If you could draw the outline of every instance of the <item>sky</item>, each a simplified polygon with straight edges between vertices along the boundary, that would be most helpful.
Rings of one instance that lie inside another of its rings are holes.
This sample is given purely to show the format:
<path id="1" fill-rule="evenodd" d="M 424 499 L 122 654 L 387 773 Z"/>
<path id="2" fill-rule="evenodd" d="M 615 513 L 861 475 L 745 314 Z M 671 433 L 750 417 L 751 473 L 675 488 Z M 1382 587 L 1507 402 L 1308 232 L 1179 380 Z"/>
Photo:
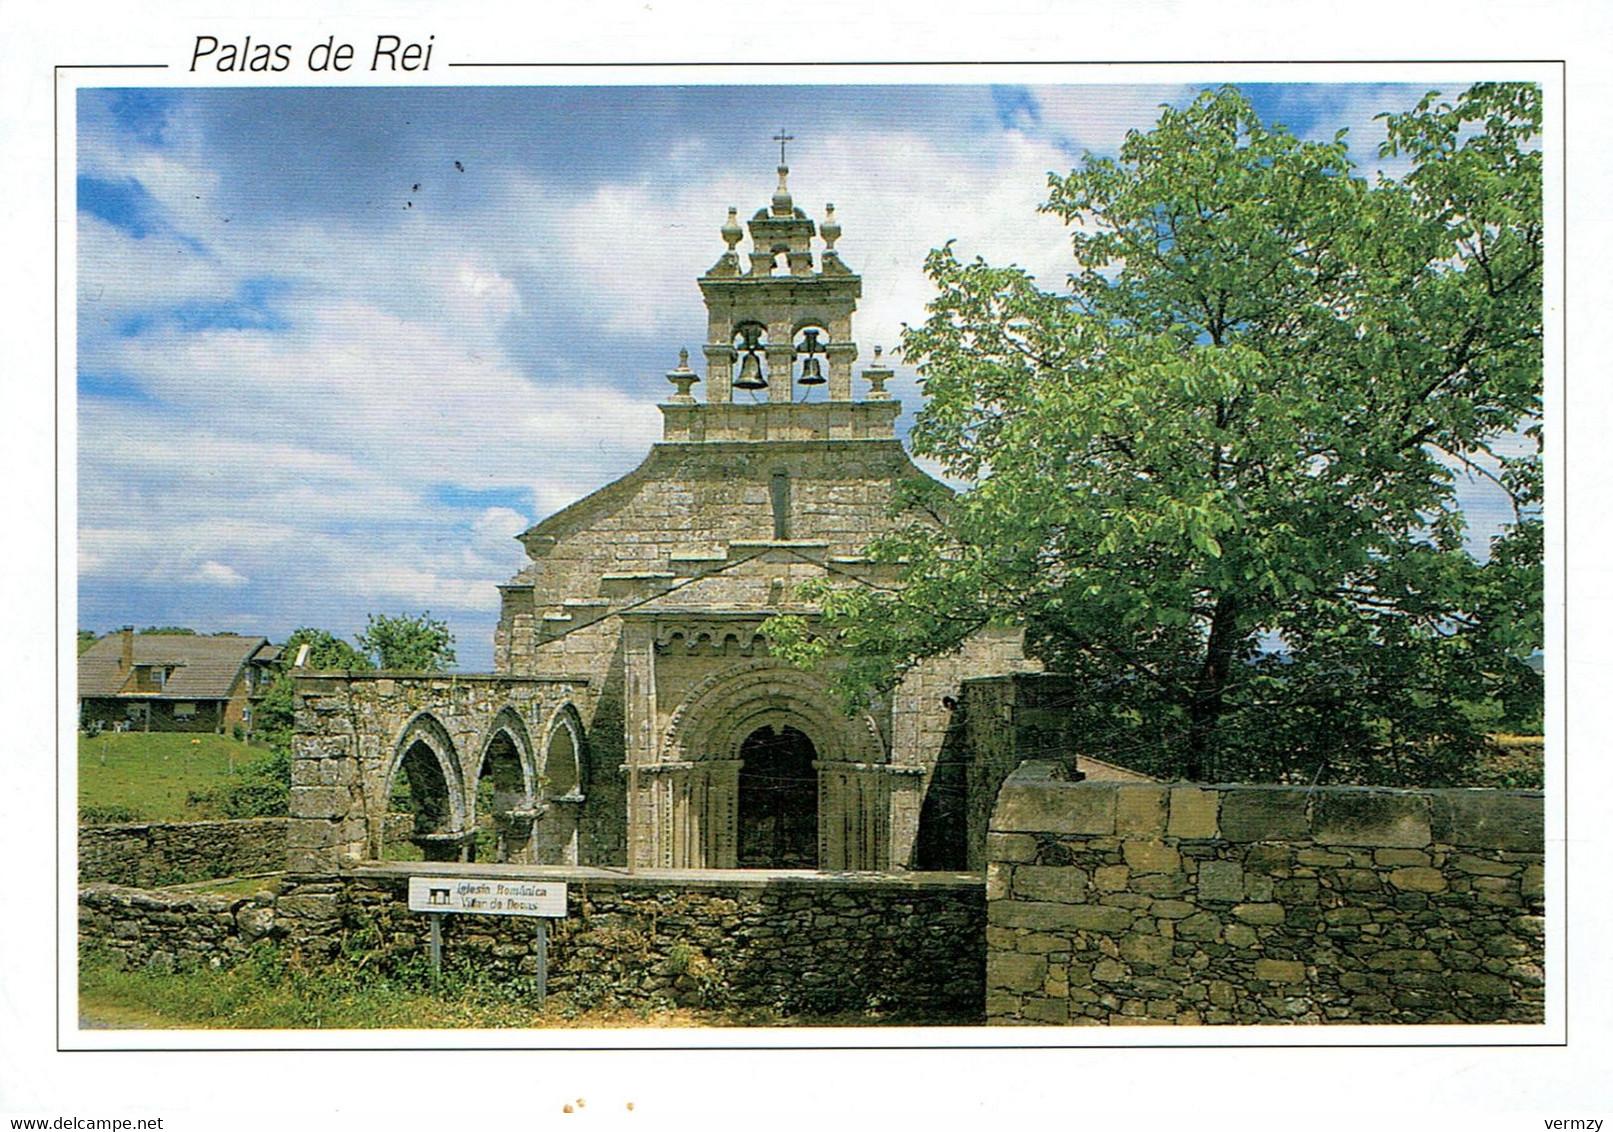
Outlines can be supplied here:
<path id="1" fill-rule="evenodd" d="M 1051 86 L 84 89 L 77 98 L 77 361 L 79 626 L 96 631 L 166 623 L 279 638 L 305 624 L 353 637 L 372 613 L 430 613 L 451 625 L 462 670 L 489 670 L 500 585 L 526 562 L 516 533 L 635 467 L 661 433 L 659 412 L 680 347 L 698 357 L 706 320 L 695 281 L 724 251 L 719 230 L 731 205 L 744 217 L 767 203 L 776 183 L 777 131 L 787 129 L 794 201 L 821 222 L 826 201 L 836 205 L 842 259 L 865 280 L 855 327 L 864 360 L 925 315 L 924 254 L 951 239 L 962 257 L 1023 266 L 1052 288 L 1073 268 L 1066 229 L 1038 211 L 1050 172 L 1070 170 L 1084 152 L 1114 154 L 1128 129 L 1150 127 L 1161 103 L 1186 104 L 1198 86 Z M 1378 170 L 1379 112 L 1409 110 L 1434 83 L 1246 85 L 1263 119 L 1320 140 L 1344 128 L 1363 170 Z M 1501 501 L 1474 483 L 1463 490 L 1474 529 L 1493 528 Z M 904 434 L 921 399 L 911 371 L 897 366 Z"/>

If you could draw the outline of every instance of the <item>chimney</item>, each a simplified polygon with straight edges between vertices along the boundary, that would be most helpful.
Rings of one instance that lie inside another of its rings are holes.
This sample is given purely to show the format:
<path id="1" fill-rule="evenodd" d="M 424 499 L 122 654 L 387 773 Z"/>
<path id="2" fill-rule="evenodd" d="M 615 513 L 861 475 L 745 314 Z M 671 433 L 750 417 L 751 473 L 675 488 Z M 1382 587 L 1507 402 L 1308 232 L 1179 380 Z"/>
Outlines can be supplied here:
<path id="1" fill-rule="evenodd" d="M 134 626 L 126 625 L 120 631 L 122 646 L 120 664 L 122 671 L 127 671 L 132 668 L 134 660 Z"/>

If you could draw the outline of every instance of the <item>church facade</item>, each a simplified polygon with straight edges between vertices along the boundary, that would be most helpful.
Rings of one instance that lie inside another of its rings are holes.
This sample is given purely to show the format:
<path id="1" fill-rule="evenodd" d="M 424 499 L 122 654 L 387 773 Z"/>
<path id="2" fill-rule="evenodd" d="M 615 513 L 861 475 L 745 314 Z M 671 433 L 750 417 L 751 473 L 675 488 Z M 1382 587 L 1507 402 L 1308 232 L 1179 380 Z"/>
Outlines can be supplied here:
<path id="1" fill-rule="evenodd" d="M 411 684 L 381 677 L 365 685 L 304 680 L 312 708 L 359 718 L 365 841 L 343 834 L 358 856 L 379 856 L 382 801 L 406 778 L 415 796 L 415 839 L 433 860 L 469 859 L 478 824 L 498 826 L 497 859 L 537 864 L 622 866 L 638 869 L 784 868 L 885 871 L 962 864 L 962 829 L 962 798 L 941 798 L 936 766 L 958 729 L 953 710 L 965 678 L 1030 670 L 1018 632 L 986 630 L 954 655 L 924 661 L 872 709 L 847 716 L 825 673 L 803 670 L 769 654 L 768 621 L 781 613 L 814 614 L 798 597 L 802 582 L 823 577 L 846 584 L 891 584 L 892 569 L 861 557 L 871 536 L 911 518 L 892 512 L 903 482 L 921 476 L 894 432 L 901 407 L 883 387 L 892 374 L 878 356 L 859 371 L 853 320 L 863 284 L 835 250 L 840 231 L 830 204 L 821 227 L 793 202 L 782 163 L 776 192 L 742 227 L 734 209 L 720 231 L 727 249 L 698 281 L 708 314 L 701 373 L 682 360 L 669 374 L 662 437 L 636 469 L 519 535 L 530 562 L 503 587 L 493 676 Z"/>
<path id="2" fill-rule="evenodd" d="M 862 280 L 840 259 L 832 204 L 820 229 L 792 200 L 783 164 L 772 200 L 741 228 L 734 209 L 721 231 L 727 249 L 699 282 L 708 315 L 702 376 L 683 362 L 667 376 L 675 391 L 662 409 L 664 436 L 635 471 L 534 526 L 520 537 L 532 562 L 504 587 L 496 667 L 510 674 L 587 682 L 581 716 L 595 792 L 548 846 L 582 864 L 592 857 L 630 857 L 638 867 L 801 867 L 833 870 L 906 868 L 915 864 L 920 810 L 948 725 L 947 698 L 963 677 L 1025 667 L 1017 634 L 982 635 L 957 656 L 922 665 L 876 710 L 847 717 L 821 673 L 803 671 L 768 655 L 767 621 L 779 612 L 812 613 L 795 599 L 801 582 L 824 576 L 850 584 L 895 580 L 859 554 L 872 535 L 902 518 L 890 510 L 902 480 L 921 475 L 894 434 L 900 406 L 883 387 L 891 372 L 878 359 L 858 373 L 853 320 Z"/>

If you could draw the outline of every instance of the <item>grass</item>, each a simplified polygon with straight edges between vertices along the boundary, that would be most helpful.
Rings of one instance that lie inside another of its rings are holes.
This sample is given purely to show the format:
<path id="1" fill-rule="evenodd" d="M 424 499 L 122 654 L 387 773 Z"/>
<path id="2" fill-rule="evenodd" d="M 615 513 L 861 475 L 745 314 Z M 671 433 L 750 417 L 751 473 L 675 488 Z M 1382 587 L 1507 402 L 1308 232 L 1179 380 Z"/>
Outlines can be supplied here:
<path id="1" fill-rule="evenodd" d="M 447 971 L 434 991 L 422 962 L 401 974 L 386 976 L 344 963 L 313 969 L 285 963 L 283 954 L 270 945 L 260 945 L 235 967 L 170 974 L 120 969 L 110 954 L 89 948 L 80 955 L 79 1014 L 84 1023 L 106 1027 L 152 1029 L 470 1029 L 683 1028 L 754 1026 L 861 1026 L 891 1024 L 892 1019 L 855 1015 L 827 1017 L 781 1017 L 767 1010 L 724 1011 L 674 1007 L 576 1010 L 563 996 L 550 996 L 543 1010 L 536 1005 L 535 987 L 528 978 L 498 979 L 465 967 Z"/>
<path id="2" fill-rule="evenodd" d="M 189 821 L 223 817 L 209 806 L 192 804 L 187 800 L 192 792 L 217 790 L 235 780 L 249 763 L 262 757 L 263 751 L 227 737 L 213 734 L 155 733 L 104 733 L 95 737 L 78 736 L 78 794 L 81 819 L 140 821 Z"/>
<path id="3" fill-rule="evenodd" d="M 262 891 L 273 892 L 278 888 L 281 873 L 271 873 L 258 876 L 216 878 L 167 886 L 171 888 L 180 888 L 186 891 L 221 896 L 253 896 Z"/>

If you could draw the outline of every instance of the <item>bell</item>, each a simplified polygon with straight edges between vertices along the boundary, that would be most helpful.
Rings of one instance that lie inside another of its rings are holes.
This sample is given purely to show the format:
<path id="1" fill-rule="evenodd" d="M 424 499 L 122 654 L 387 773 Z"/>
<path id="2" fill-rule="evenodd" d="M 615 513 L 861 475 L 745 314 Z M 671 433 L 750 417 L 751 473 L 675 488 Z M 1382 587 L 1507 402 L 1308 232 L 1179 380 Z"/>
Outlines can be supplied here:
<path id="1" fill-rule="evenodd" d="M 747 352 L 742 360 L 739 377 L 733 382 L 734 388 L 749 390 L 755 390 L 767 387 L 767 380 L 762 376 L 760 362 L 755 352 Z"/>
<path id="2" fill-rule="evenodd" d="M 801 375 L 797 382 L 802 385 L 814 385 L 823 384 L 826 379 L 822 376 L 821 367 L 817 357 L 808 355 L 802 363 Z"/>

